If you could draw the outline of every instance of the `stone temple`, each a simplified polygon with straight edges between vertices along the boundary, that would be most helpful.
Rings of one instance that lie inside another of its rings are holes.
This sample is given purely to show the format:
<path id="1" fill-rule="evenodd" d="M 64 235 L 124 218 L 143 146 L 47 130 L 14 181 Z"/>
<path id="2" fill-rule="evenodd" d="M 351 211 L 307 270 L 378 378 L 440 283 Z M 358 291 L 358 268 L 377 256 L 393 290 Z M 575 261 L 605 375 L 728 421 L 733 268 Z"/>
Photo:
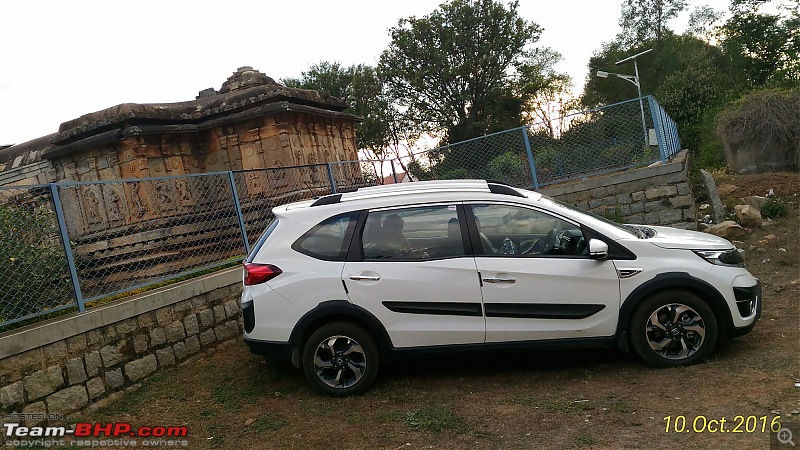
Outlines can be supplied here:
<path id="1" fill-rule="evenodd" d="M 235 170 L 257 169 L 358 160 L 354 128 L 359 118 L 343 111 L 349 106 L 338 99 L 315 91 L 287 87 L 249 66 L 240 68 L 224 82 L 219 90 L 205 89 L 193 100 L 176 103 L 152 104 L 121 104 L 62 123 L 57 132 L 19 145 L 0 147 L 0 186 L 40 184 L 62 181 L 88 181 L 145 178 Z"/>
<path id="2" fill-rule="evenodd" d="M 329 192 L 329 177 L 334 177 L 337 184 L 364 182 L 358 162 L 325 167 L 322 163 L 358 160 L 354 129 L 359 117 L 344 112 L 348 106 L 338 99 L 315 91 L 285 87 L 252 67 L 241 67 L 217 89 L 205 89 L 193 100 L 176 103 L 152 104 L 121 104 L 62 123 L 57 132 L 19 145 L 0 147 L 0 186 L 28 186 L 59 182 L 81 182 L 63 184 L 57 189 L 85 298 L 110 291 L 95 286 L 129 287 L 143 280 L 239 255 L 243 245 L 227 171 L 237 171 L 233 177 L 249 239 L 255 240 L 268 223 L 272 206 Z M 0 189 L 0 203 L 51 208 L 45 189 Z M 222 174 L 198 177 L 191 175 L 226 171 Z"/>

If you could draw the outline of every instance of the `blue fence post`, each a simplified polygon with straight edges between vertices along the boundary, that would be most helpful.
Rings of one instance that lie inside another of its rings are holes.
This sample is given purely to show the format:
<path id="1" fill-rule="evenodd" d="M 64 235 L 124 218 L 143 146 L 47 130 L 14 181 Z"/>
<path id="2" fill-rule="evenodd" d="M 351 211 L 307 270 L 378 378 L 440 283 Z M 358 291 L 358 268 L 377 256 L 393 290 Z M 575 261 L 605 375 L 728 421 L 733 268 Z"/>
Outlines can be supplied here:
<path id="1" fill-rule="evenodd" d="M 59 230 L 69 271 L 77 306 L 79 312 L 84 312 L 85 308 L 83 294 L 81 289 L 71 244 L 69 240 L 68 229 L 67 229 L 60 197 L 57 184 L 50 183 L 49 187 Z"/>
<path id="2" fill-rule="evenodd" d="M 523 126 L 522 129 L 524 142 L 528 159 L 529 164 L 532 176 L 533 186 L 535 190 L 539 191 L 539 184 L 535 164 L 529 139 L 527 126 Z"/>
<path id="3" fill-rule="evenodd" d="M 231 192 L 240 229 L 244 245 L 246 255 L 250 253 L 250 246 L 240 202 L 233 172 L 228 170 L 227 174 L 229 179 Z"/>
<path id="4" fill-rule="evenodd" d="M 332 168 L 332 162 L 327 162 L 326 165 L 329 182 L 329 183 L 331 187 L 331 193 L 336 195 L 337 191 L 335 179 Z"/>
<path id="5" fill-rule="evenodd" d="M 652 95 L 647 95 L 648 103 L 652 118 L 662 163 L 666 163 L 666 150 L 663 134 L 663 125 L 660 113 L 657 112 L 656 108 L 657 104 Z M 647 143 L 649 146 L 649 137 Z"/>

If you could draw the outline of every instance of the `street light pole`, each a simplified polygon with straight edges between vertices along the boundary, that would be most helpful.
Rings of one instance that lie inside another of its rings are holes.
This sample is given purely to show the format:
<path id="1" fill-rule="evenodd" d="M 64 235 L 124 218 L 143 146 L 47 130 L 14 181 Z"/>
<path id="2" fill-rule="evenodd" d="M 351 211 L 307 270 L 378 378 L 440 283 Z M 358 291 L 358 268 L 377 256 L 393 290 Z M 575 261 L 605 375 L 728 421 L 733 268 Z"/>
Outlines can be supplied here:
<path id="1" fill-rule="evenodd" d="M 641 117 L 645 144 L 648 146 L 650 145 L 649 136 L 648 136 L 644 113 L 642 96 L 641 89 L 641 85 L 638 70 L 638 65 L 637 61 L 634 56 L 634 64 L 636 84 L 637 89 L 639 98 Z"/>
<path id="2" fill-rule="evenodd" d="M 615 65 L 620 65 L 632 60 L 634 61 L 634 66 L 635 76 L 607 72 L 598 70 L 597 72 L 597 76 L 605 78 L 609 75 L 614 75 L 630 82 L 636 86 L 639 98 L 643 135 L 644 140 L 646 145 L 649 145 L 649 137 L 647 131 L 642 98 L 641 85 L 638 70 L 637 58 L 652 51 L 654 49 L 649 49 L 616 62 Z"/>

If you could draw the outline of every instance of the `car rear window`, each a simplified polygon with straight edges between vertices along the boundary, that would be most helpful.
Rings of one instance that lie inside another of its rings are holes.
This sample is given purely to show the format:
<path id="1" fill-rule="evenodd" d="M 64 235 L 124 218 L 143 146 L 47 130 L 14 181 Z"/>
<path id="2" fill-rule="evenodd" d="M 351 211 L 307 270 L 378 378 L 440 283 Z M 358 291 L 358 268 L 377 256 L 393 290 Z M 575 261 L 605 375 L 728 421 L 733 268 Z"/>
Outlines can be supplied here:
<path id="1" fill-rule="evenodd" d="M 271 221 L 262 235 L 261 235 L 252 248 L 250 253 L 245 260 L 245 262 L 252 262 L 256 255 L 259 251 L 271 233 L 277 228 L 278 222 L 277 218 L 273 217 L 272 221 Z"/>
<path id="2" fill-rule="evenodd" d="M 309 230 L 291 246 L 294 250 L 315 258 L 328 261 L 345 261 L 349 240 L 358 218 L 358 212 L 351 212 L 334 216 L 323 221 Z"/>

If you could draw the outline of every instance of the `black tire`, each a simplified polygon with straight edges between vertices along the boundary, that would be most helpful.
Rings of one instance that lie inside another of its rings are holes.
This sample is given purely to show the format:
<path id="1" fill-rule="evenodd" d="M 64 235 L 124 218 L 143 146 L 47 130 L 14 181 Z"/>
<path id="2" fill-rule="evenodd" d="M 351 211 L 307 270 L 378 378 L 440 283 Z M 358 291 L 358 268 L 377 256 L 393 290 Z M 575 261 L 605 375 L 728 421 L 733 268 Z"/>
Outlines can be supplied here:
<path id="1" fill-rule="evenodd" d="M 380 362 L 377 346 L 372 335 L 361 327 L 351 322 L 332 322 L 317 329 L 306 341 L 303 352 L 302 364 L 305 375 L 311 384 L 320 392 L 337 397 L 356 395 L 365 392 L 373 383 L 379 370 Z"/>
<path id="2" fill-rule="evenodd" d="M 702 361 L 711 353 L 718 339 L 718 326 L 716 318 L 712 310 L 706 302 L 696 295 L 682 290 L 668 290 L 654 294 L 638 305 L 632 316 L 629 329 L 632 344 L 638 354 L 648 363 L 657 367 L 673 367 L 691 365 Z"/>

